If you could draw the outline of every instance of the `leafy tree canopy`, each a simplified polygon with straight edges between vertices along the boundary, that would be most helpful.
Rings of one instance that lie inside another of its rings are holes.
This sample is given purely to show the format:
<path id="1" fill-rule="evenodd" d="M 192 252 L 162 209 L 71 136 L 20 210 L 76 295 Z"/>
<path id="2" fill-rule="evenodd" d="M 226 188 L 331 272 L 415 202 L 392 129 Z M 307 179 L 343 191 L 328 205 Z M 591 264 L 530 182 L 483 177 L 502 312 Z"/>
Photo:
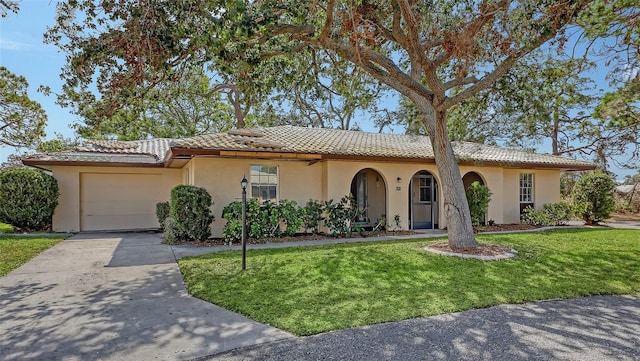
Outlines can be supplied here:
<path id="1" fill-rule="evenodd" d="M 298 54 L 313 48 L 326 50 L 353 64 L 381 83 L 396 90 L 414 103 L 420 119 L 431 139 L 443 188 L 445 213 L 452 247 L 476 246 L 461 178 L 449 139 L 447 124 L 447 110 L 491 86 L 524 56 L 554 37 L 573 21 L 589 2 L 585 0 L 542 1 L 429 1 L 425 2 L 387 1 L 352 2 L 335 0 L 317 2 L 239 2 L 235 1 L 189 2 L 131 2 L 101 1 L 98 5 L 88 0 L 62 2 L 57 25 L 47 36 L 68 52 L 70 61 L 64 73 L 70 88 L 96 81 L 99 90 L 115 90 L 114 94 L 123 94 L 132 89 L 146 91 L 160 82 L 175 76 L 175 68 L 194 60 L 214 62 L 216 70 L 233 78 L 231 84 L 244 90 L 270 88 L 272 76 L 286 74 L 287 61 L 277 62 L 284 55 Z M 84 13 L 84 24 L 79 26 L 74 22 L 76 10 Z M 116 106 L 115 98 L 106 97 L 108 110 Z"/>
<path id="2" fill-rule="evenodd" d="M 19 10 L 19 5 L 18 1 L 6 0 L 0 0 L 0 17 L 7 17 L 9 12 L 17 13 Z"/>
<path id="3" fill-rule="evenodd" d="M 6 67 L 0 66 L 0 145 L 15 147 L 33 147 L 44 135 L 44 129 L 47 120 L 47 116 L 40 104 L 30 99 L 27 93 L 28 84 L 25 78 L 11 73 Z"/>

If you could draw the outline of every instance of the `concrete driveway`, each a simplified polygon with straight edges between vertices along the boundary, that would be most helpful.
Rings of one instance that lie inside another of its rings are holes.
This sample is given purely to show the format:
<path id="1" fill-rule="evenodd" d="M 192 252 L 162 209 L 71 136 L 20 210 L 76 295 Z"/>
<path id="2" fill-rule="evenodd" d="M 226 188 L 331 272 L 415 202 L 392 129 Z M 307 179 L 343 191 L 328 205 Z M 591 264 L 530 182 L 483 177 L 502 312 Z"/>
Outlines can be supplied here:
<path id="1" fill-rule="evenodd" d="M 217 353 L 236 348 L 292 337 L 288 333 L 254 321 L 192 297 L 187 294 L 171 248 L 161 244 L 158 235 L 142 233 L 118 234 L 79 234 L 58 244 L 0 280 L 0 360 L 184 360 Z"/>

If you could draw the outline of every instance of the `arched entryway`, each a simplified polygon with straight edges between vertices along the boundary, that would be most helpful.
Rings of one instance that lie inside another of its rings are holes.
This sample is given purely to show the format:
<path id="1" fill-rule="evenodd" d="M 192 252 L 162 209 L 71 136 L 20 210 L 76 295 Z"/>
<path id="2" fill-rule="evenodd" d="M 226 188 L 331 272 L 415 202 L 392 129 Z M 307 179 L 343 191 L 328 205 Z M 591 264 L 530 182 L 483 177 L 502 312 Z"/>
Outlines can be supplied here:
<path id="1" fill-rule="evenodd" d="M 476 172 L 471 171 L 465 174 L 462 179 L 464 188 L 466 190 L 475 182 L 477 181 L 480 185 L 485 185 L 485 183 L 481 175 Z M 482 226 L 486 224 L 488 209 L 486 209 L 484 213 L 480 219 L 478 220 Z"/>
<path id="2" fill-rule="evenodd" d="M 478 181 L 481 185 L 485 185 L 485 183 L 482 177 L 477 173 L 472 171 L 467 173 L 463 176 L 463 181 L 464 189 L 466 190 L 473 182 Z"/>
<path id="3" fill-rule="evenodd" d="M 354 198 L 359 210 L 363 211 L 358 223 L 365 227 L 370 226 L 374 226 L 386 216 L 386 208 L 387 190 L 386 183 L 381 174 L 375 170 L 370 168 L 366 168 L 355 174 L 352 180 L 350 191 Z"/>
<path id="4" fill-rule="evenodd" d="M 435 177 L 429 171 L 419 171 L 412 177 L 409 188 L 409 223 L 411 229 L 434 229 L 438 228 L 439 211 L 438 202 L 438 185 Z"/>

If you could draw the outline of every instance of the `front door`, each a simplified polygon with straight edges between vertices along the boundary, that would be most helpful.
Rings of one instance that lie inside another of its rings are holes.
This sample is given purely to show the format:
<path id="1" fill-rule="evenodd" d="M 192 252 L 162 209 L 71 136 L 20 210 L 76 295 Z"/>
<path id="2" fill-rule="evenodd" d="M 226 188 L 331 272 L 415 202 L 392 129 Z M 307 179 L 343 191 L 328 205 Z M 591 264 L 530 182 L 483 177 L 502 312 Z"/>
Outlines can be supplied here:
<path id="1" fill-rule="evenodd" d="M 351 193 L 354 197 L 359 211 L 360 211 L 360 215 L 357 220 L 357 222 L 367 223 L 368 215 L 368 194 L 367 175 L 367 171 L 362 171 L 357 174 L 352 182 L 351 189 Z"/>
<path id="2" fill-rule="evenodd" d="M 432 175 L 419 173 L 412 178 L 410 189 L 411 189 L 411 208 L 410 212 L 412 229 L 433 229 L 437 225 L 433 222 L 437 215 L 437 185 Z"/>

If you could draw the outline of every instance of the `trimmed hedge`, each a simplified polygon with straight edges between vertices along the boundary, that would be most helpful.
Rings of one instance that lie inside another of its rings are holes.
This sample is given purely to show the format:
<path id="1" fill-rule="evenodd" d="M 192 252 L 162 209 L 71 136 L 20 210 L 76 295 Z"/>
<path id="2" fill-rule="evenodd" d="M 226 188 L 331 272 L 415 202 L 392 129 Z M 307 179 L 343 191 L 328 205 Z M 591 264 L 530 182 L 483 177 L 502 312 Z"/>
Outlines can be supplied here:
<path id="1" fill-rule="evenodd" d="M 182 240 L 189 241 L 207 241 L 211 235 L 210 224 L 213 222 L 214 218 L 210 208 L 213 204 L 212 199 L 208 192 L 204 188 L 188 185 L 178 185 L 172 189 L 171 196 L 169 216 L 164 220 L 165 236 L 165 241 L 171 243 Z"/>
<path id="2" fill-rule="evenodd" d="M 164 224 L 170 213 L 170 202 L 160 202 L 156 204 L 156 213 L 157 219 L 160 225 L 161 229 L 164 229 Z"/>
<path id="3" fill-rule="evenodd" d="M 0 173 L 0 222 L 11 224 L 18 229 L 28 231 L 46 231 L 51 229 L 52 217 L 55 209 L 58 204 L 59 191 L 56 179 L 52 176 L 41 171 L 30 169 L 8 169 Z"/>

